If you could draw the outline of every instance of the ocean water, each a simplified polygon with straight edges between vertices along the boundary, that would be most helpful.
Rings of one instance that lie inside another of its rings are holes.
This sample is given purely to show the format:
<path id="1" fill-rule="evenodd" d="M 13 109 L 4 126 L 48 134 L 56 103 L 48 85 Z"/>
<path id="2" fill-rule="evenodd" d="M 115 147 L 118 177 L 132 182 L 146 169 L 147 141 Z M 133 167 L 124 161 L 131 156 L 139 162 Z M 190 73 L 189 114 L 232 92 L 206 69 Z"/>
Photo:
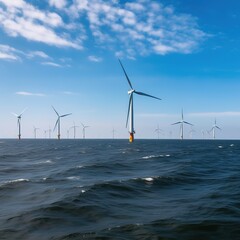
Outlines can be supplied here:
<path id="1" fill-rule="evenodd" d="M 227 140 L 183 140 L 136 140 L 132 145 L 126 140 L 89 140 L 0 140 L 0 239 L 129 239 L 240 239 L 240 141 Z"/>

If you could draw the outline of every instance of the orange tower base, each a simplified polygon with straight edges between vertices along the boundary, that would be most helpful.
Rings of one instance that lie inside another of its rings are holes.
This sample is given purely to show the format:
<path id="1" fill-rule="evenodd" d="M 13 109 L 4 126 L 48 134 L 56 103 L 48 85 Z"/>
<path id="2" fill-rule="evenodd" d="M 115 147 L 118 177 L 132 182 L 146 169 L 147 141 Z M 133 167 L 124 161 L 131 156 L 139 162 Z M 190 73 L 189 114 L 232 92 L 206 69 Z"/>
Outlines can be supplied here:
<path id="1" fill-rule="evenodd" d="M 134 140 L 134 133 L 130 133 L 129 140 L 129 142 L 133 142 Z"/>

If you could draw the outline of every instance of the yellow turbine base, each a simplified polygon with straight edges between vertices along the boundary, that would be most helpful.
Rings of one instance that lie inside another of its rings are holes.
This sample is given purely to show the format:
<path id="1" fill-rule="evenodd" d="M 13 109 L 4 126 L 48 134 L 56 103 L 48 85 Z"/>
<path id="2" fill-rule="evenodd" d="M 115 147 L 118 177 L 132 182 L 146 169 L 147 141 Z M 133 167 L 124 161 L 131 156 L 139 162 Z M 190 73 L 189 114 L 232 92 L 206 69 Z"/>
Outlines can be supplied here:
<path id="1" fill-rule="evenodd" d="M 134 134 L 132 133 L 130 133 L 129 140 L 129 142 L 133 142 L 134 140 Z"/>

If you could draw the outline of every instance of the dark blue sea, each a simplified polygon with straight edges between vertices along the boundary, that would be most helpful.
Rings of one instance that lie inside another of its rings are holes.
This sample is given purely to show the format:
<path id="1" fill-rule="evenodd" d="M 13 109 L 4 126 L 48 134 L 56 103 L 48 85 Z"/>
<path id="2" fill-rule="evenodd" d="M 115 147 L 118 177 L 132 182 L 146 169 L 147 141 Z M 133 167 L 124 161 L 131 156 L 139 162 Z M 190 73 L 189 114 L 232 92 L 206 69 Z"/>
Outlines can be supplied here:
<path id="1" fill-rule="evenodd" d="M 228 140 L 136 140 L 132 145 L 126 140 L 89 140 L 0 140 L 0 239 L 42 240 L 49 239 L 169 239 L 199 240 L 204 239 L 240 239 L 240 141 Z"/>

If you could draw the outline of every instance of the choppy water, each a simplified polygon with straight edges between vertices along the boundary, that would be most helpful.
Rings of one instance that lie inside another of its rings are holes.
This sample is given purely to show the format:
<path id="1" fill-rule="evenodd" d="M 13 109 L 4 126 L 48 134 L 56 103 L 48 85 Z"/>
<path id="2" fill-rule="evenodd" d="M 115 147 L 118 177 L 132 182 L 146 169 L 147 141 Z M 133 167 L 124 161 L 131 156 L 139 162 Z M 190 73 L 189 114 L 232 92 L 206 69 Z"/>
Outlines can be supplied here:
<path id="1" fill-rule="evenodd" d="M 133 145 L 124 140 L 23 140 L 0 140 L 0 239 L 195 239 L 240 239 L 240 141 L 188 141 L 166 140 L 137 140 Z"/>

